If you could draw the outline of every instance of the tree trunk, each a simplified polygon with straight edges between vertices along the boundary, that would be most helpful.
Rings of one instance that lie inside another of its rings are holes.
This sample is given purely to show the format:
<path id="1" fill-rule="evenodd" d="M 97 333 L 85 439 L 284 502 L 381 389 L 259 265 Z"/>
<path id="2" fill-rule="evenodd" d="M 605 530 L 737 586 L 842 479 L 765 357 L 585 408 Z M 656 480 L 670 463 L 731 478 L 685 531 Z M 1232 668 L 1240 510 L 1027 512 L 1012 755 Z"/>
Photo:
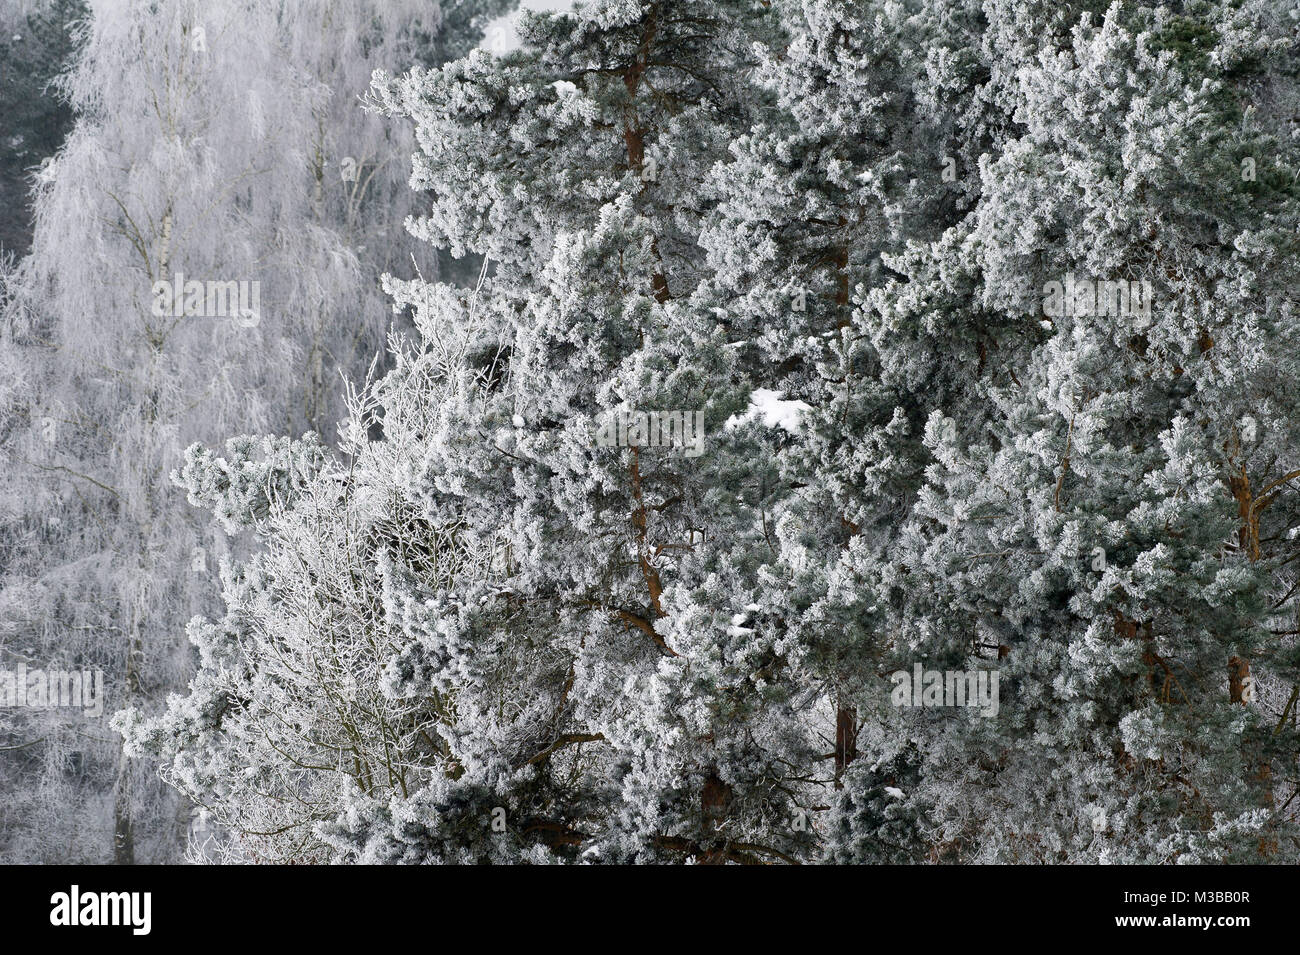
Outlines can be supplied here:
<path id="1" fill-rule="evenodd" d="M 836 739 L 834 760 L 835 764 L 835 788 L 840 789 L 843 785 L 841 777 L 848 766 L 857 756 L 857 715 L 856 708 L 851 707 L 837 706 L 836 715 Z"/>

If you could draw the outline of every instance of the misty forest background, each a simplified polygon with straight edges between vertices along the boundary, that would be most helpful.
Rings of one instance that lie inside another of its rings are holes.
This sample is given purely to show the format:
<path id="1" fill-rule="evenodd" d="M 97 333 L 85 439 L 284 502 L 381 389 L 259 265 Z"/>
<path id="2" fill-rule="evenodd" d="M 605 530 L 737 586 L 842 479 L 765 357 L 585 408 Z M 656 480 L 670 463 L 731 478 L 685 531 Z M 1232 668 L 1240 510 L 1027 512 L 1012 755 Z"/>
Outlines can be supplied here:
<path id="1" fill-rule="evenodd" d="M 2 0 L 0 16 L 0 666 L 104 671 L 109 712 L 0 708 L 0 862 L 1293 863 L 1300 860 L 1300 311 L 1300 4 L 1292 0 L 592 0 L 567 11 L 520 14 L 505 0 Z M 890 673 L 915 667 L 999 673 L 999 712 L 895 706 Z M 259 322 L 154 314 L 153 284 L 179 273 L 202 280 L 259 282 Z M 703 412 L 705 454 L 598 443 L 602 423 L 627 410 Z M 1045 288 L 1076 279 L 1144 284 L 1150 310 L 1047 308 Z"/>

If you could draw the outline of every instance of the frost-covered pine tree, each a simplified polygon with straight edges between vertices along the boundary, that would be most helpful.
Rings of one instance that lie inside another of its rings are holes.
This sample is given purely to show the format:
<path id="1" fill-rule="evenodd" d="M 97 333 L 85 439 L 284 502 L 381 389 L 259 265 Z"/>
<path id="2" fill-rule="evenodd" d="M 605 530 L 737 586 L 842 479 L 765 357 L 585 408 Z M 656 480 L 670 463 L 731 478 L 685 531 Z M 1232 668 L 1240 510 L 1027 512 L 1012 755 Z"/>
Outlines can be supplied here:
<path id="1" fill-rule="evenodd" d="M 780 645 L 786 680 L 805 684 L 798 721 L 802 750 L 789 753 L 817 783 L 804 788 L 797 820 L 813 830 L 811 807 L 826 803 L 828 783 L 837 789 L 858 754 L 858 735 L 874 721 L 858 697 L 872 688 L 887 641 L 877 606 L 875 563 L 889 543 L 920 465 L 906 447 L 910 427 L 896 395 L 879 383 L 879 364 L 853 320 L 856 290 L 882 282 L 881 251 L 899 242 L 899 230 L 939 215 L 933 153 L 912 92 L 919 25 L 914 13 L 896 4 L 819 2 L 780 5 L 789 42 L 770 48 L 757 78 L 772 102 L 759 123 L 732 145 L 730 161 L 717 167 L 711 184 L 720 201 L 701 238 L 715 269 L 713 285 L 725 298 L 739 357 L 755 384 L 799 411 L 792 435 L 772 430 L 763 435 L 764 451 L 774 463 L 751 515 L 761 562 L 749 572 L 755 584 L 752 628 Z"/>
<path id="2" fill-rule="evenodd" d="M 811 2 L 780 6 L 790 42 L 771 50 L 760 76 L 774 103 L 713 176 L 720 203 L 701 237 L 716 271 L 713 282 L 731 296 L 733 324 L 745 330 L 740 353 L 755 384 L 799 410 L 790 435 L 769 435 L 776 471 L 759 514 L 768 556 L 758 606 L 763 627 L 778 634 L 796 681 L 807 687 L 800 718 L 811 753 L 808 805 L 831 805 L 816 817 L 822 853 L 839 861 L 884 861 L 912 857 L 924 843 L 912 807 L 896 801 L 915 779 L 917 748 L 880 685 L 900 647 L 893 596 L 899 540 L 931 456 L 924 444 L 925 423 L 934 410 L 958 401 L 977 364 L 961 342 L 980 347 L 980 324 L 958 292 L 945 304 L 944 340 L 895 349 L 880 337 L 867 303 L 872 292 L 900 277 L 893 259 L 909 248 L 939 242 L 971 212 L 977 191 L 966 171 L 1006 133 L 1007 117 L 995 109 L 973 114 L 989 75 L 977 58 L 984 22 L 981 5 Z"/>
<path id="3" fill-rule="evenodd" d="M 999 666 L 1004 688 L 997 720 L 917 719 L 918 784 L 906 794 L 939 858 L 1010 861 L 1257 861 L 1296 851 L 1292 816 L 1280 814 L 1291 788 L 1273 775 L 1272 763 L 1294 747 L 1295 628 L 1288 570 L 1294 532 L 1296 320 L 1287 289 L 1295 286 L 1296 153 L 1288 128 L 1297 91 L 1283 63 L 1294 54 L 1294 31 L 1268 4 L 1124 6 L 1062 20 L 1060 9 L 1008 2 L 987 6 L 985 98 L 1017 127 L 979 162 L 976 208 L 938 243 L 914 243 L 885 262 L 902 277 L 869 294 L 865 317 L 884 356 L 933 355 L 916 368 L 933 379 L 944 365 L 965 365 L 925 428 L 933 463 L 904 530 L 891 583 L 900 654 L 947 666 Z"/>
<path id="4" fill-rule="evenodd" d="M 432 727 L 438 773 L 413 793 L 363 792 L 320 834 L 346 859 L 546 858 L 730 860 L 779 857 L 811 834 L 790 824 L 796 808 L 782 784 L 794 769 L 783 761 L 788 689 L 777 681 L 778 656 L 743 623 L 755 587 L 750 567 L 763 456 L 752 426 L 723 427 L 747 407 L 749 392 L 712 292 L 704 288 L 696 238 L 708 204 L 702 185 L 737 126 L 748 125 L 750 43 L 764 31 L 763 16 L 739 3 L 588 4 L 569 14 L 527 18 L 522 51 L 500 60 L 483 54 L 377 85 L 380 103 L 415 120 L 421 147 L 415 179 L 432 203 L 412 231 L 440 245 L 485 256 L 483 280 L 473 293 L 445 285 L 390 282 L 398 303 L 413 305 L 426 356 L 441 356 L 436 417 L 415 433 L 405 493 L 419 506 L 413 518 L 495 551 L 484 572 L 444 585 L 413 567 L 408 553 L 372 558 L 385 586 L 385 616 L 410 642 L 392 661 L 384 692 L 402 700 L 447 694 L 453 705 Z M 651 412 L 690 427 L 670 448 L 637 431 Z M 136 730 L 147 745 L 186 757 L 175 732 L 152 724 Z M 196 461 L 190 487 L 204 481 Z"/>

